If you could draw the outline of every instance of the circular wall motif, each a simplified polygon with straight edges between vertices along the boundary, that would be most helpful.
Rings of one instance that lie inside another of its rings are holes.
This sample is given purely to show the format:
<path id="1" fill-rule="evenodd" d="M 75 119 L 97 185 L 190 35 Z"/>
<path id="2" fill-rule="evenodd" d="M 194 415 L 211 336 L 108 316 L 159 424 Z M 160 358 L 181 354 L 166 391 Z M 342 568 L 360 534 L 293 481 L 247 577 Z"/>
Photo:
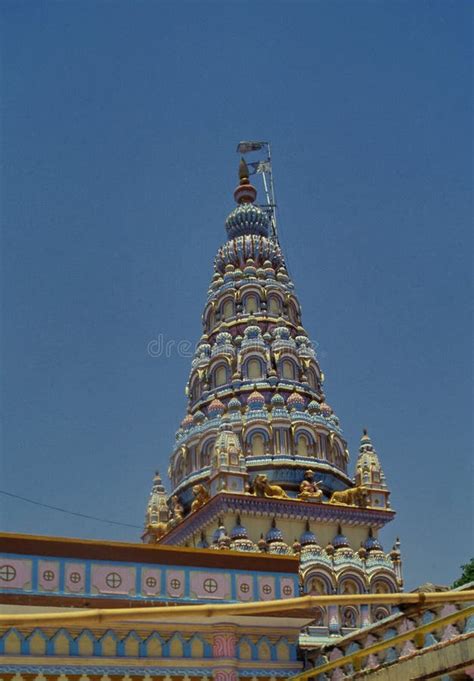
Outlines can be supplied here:
<path id="1" fill-rule="evenodd" d="M 146 578 L 145 582 L 146 586 L 150 587 L 151 588 L 156 587 L 157 583 L 156 577 L 150 576 Z"/>
<path id="2" fill-rule="evenodd" d="M 111 572 L 106 575 L 106 576 L 105 580 L 107 585 L 111 588 L 117 588 L 121 585 L 122 581 L 122 579 L 120 575 L 116 572 Z"/>
<path id="3" fill-rule="evenodd" d="M 287 585 L 284 585 L 282 590 L 283 594 L 288 596 L 292 594 L 292 590 L 291 586 Z"/>
<path id="4" fill-rule="evenodd" d="M 55 573 L 51 570 L 45 570 L 43 573 L 43 578 L 44 580 L 49 582 L 54 580 L 55 576 Z"/>
<path id="5" fill-rule="evenodd" d="M 250 586 L 246 583 L 242 583 L 240 586 L 240 591 L 244 593 L 248 593 L 250 590 Z"/>
<path id="6" fill-rule="evenodd" d="M 0 566 L 0 579 L 8 582 L 13 580 L 16 576 L 16 569 L 11 565 L 8 564 Z"/>
<path id="7" fill-rule="evenodd" d="M 212 578 L 207 578 L 203 583 L 203 587 L 206 592 L 209 593 L 214 593 L 216 592 L 218 588 L 218 584 L 216 580 Z"/>
<path id="8" fill-rule="evenodd" d="M 272 589 L 270 585 L 266 584 L 264 586 L 263 584 L 262 591 L 263 593 L 268 595 L 268 594 L 272 593 Z"/>
<path id="9" fill-rule="evenodd" d="M 71 572 L 69 576 L 69 580 L 74 584 L 76 584 L 80 582 L 81 580 L 81 575 L 79 572 L 73 571 L 75 572 Z"/>
<path id="10" fill-rule="evenodd" d="M 181 582 L 179 579 L 173 578 L 175 579 L 171 579 L 170 584 L 171 588 L 175 589 L 179 589 L 181 586 Z"/>

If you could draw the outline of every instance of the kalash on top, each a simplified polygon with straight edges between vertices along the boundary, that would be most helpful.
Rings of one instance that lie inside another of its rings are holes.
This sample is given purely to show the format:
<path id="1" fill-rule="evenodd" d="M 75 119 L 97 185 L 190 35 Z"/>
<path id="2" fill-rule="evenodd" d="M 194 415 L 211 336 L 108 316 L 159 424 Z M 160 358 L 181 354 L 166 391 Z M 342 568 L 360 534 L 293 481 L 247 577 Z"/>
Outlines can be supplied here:
<path id="1" fill-rule="evenodd" d="M 214 263 L 214 271 L 203 313 L 203 333 L 193 358 L 187 388 L 188 408 L 179 428 L 168 471 L 173 489 L 168 496 L 157 473 L 146 513 L 144 541 L 189 546 L 266 550 L 273 544 L 274 552 L 287 553 L 298 550 L 298 538 L 311 520 L 318 528 L 318 539 L 330 544 L 341 525 L 350 528 L 355 549 L 395 515 L 389 505 L 389 493 L 380 464 L 367 432 L 363 434 L 354 479 L 348 473 L 349 451 L 337 417 L 327 402 L 323 388 L 324 378 L 312 343 L 302 324 L 301 311 L 268 211 L 255 204 L 257 192 L 250 182 L 248 165 L 242 158 L 239 168 L 239 183 L 233 194 L 237 205 L 226 220 L 227 241 L 219 248 Z"/>

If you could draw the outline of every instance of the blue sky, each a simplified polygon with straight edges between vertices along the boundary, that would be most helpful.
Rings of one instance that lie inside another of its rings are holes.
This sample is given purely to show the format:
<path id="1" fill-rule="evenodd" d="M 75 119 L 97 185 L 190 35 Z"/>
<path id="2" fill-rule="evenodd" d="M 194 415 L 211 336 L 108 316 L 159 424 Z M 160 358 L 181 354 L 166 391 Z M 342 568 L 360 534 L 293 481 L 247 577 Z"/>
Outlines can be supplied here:
<path id="1" fill-rule="evenodd" d="M 368 427 L 385 469 L 398 518 L 381 534 L 386 550 L 400 534 L 408 589 L 426 581 L 450 583 L 470 556 L 472 541 L 471 246 L 472 193 L 471 138 L 472 95 L 471 6 L 469 2 L 86 2 L 40 2 L 2 2 L 2 368 L 3 378 L 2 489 L 61 507 L 140 526 L 154 469 L 166 470 L 175 430 L 184 413 L 189 357 L 149 357 L 146 345 L 155 338 L 196 342 L 215 250 L 225 240 L 224 219 L 232 208 L 239 139 L 268 139 L 272 141 L 283 245 L 302 305 L 305 328 L 318 345 L 328 400 L 340 418 L 354 460 L 362 427 Z M 88 521 L 1 497 L 1 526 L 8 531 L 136 541 L 140 530 Z"/>

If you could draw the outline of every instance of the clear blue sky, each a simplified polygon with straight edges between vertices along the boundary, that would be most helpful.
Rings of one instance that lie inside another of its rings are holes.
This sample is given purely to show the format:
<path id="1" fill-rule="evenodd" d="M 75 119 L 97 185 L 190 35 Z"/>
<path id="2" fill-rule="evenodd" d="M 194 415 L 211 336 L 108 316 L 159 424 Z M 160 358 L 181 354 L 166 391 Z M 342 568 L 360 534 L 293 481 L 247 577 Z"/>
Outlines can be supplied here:
<path id="1" fill-rule="evenodd" d="M 191 360 L 176 356 L 151 358 L 146 345 L 155 337 L 196 342 L 215 250 L 225 240 L 224 219 L 233 206 L 238 139 L 271 139 L 284 247 L 302 304 L 305 327 L 318 344 L 328 400 L 340 417 L 354 460 L 362 427 L 367 426 L 381 458 L 398 515 L 381 535 L 387 551 L 400 534 L 408 588 L 425 581 L 451 583 L 472 548 L 471 273 L 471 37 L 472 4 L 465 1 L 421 2 L 55 2 L 2 1 L 2 102 L 3 388 L 2 489 L 55 505 L 140 526 L 154 469 L 166 471 L 174 434 L 185 408 L 184 388 Z M 136 541 L 140 530 L 87 521 L 1 497 L 2 528 L 11 531 Z"/>

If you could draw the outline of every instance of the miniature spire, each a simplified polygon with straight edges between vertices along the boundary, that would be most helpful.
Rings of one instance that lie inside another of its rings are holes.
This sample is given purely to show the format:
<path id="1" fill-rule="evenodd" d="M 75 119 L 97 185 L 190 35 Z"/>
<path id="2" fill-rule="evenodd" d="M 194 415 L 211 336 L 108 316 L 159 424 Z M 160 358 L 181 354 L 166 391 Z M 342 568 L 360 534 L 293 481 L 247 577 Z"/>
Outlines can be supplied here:
<path id="1" fill-rule="evenodd" d="M 305 531 L 301 535 L 299 539 L 299 544 L 300 542 L 301 547 L 318 546 L 316 535 L 311 531 L 309 521 L 307 518 L 305 526 Z"/>
<path id="2" fill-rule="evenodd" d="M 359 453 L 356 465 L 356 470 L 355 481 L 356 485 L 362 486 L 371 490 L 370 496 L 369 505 L 384 508 L 389 508 L 388 498 L 389 494 L 384 474 L 376 451 L 366 428 L 364 428 L 360 442 Z"/>
<path id="3" fill-rule="evenodd" d="M 153 480 L 152 488 L 147 505 L 145 517 L 145 528 L 141 539 L 146 543 L 156 543 L 166 532 L 168 528 L 169 514 L 166 491 L 163 485 L 158 471 L 156 471 Z"/>
<path id="4" fill-rule="evenodd" d="M 247 529 L 242 525 L 241 520 L 240 514 L 237 514 L 236 523 L 230 534 L 231 543 L 229 547 L 233 550 L 242 551 L 255 551 L 257 547 L 252 540 L 249 539 Z"/>
<path id="5" fill-rule="evenodd" d="M 349 543 L 346 536 L 343 534 L 341 525 L 338 524 L 337 534 L 333 537 L 332 544 L 335 549 L 342 548 L 349 548 Z"/>
<path id="6" fill-rule="evenodd" d="M 368 552 L 373 551 L 384 551 L 378 539 L 374 535 L 372 527 L 369 526 L 368 537 L 364 544 L 364 547 Z"/>
<path id="7" fill-rule="evenodd" d="M 164 523 L 168 521 L 169 512 L 167 504 L 167 495 L 158 471 L 156 471 L 153 479 L 152 488 L 147 505 L 145 526 L 148 526 L 149 524 Z"/>

